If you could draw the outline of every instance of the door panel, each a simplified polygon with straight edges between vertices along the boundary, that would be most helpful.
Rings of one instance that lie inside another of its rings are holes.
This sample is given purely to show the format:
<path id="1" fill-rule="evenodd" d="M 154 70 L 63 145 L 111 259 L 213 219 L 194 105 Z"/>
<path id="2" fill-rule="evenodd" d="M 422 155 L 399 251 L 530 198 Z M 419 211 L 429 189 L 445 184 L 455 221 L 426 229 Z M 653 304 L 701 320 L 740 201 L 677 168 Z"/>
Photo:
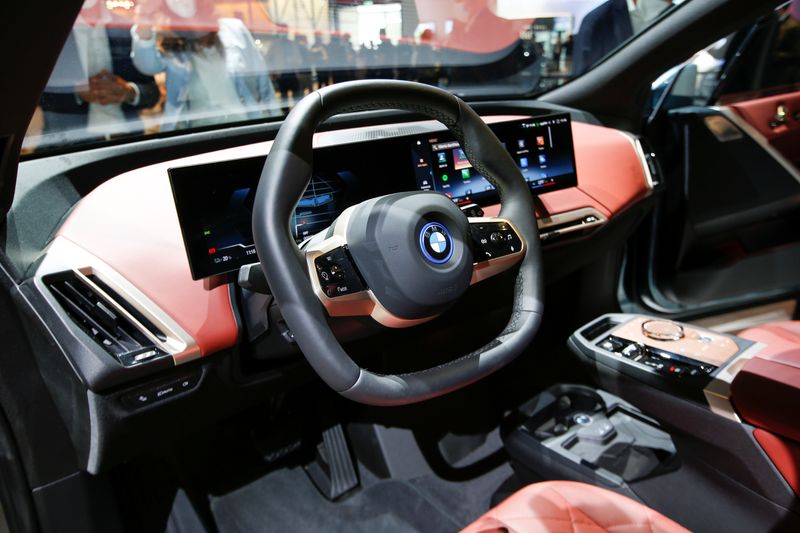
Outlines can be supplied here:
<path id="1" fill-rule="evenodd" d="M 682 148 L 682 168 L 669 185 L 682 191 L 684 196 L 666 199 L 683 205 L 683 209 L 670 210 L 683 218 L 683 224 L 667 215 L 660 221 L 662 237 L 682 226 L 683 230 L 677 249 L 661 245 L 660 265 L 672 259 L 673 273 L 664 272 L 663 282 L 669 286 L 676 300 L 693 305 L 800 288 L 800 184 L 795 173 L 782 164 L 763 145 L 735 123 L 735 117 L 712 108 L 690 108 L 671 113 L 670 118 Z M 727 135 L 720 135 L 719 128 L 727 128 Z"/>
<path id="2" fill-rule="evenodd" d="M 754 128 L 777 150 L 790 162 L 797 168 L 800 168 L 800 91 L 742 101 L 727 106 Z"/>
<path id="3" fill-rule="evenodd" d="M 628 304 L 686 319 L 796 298 L 800 293 L 800 104 L 800 45 L 800 22 L 783 6 L 696 54 L 681 70 L 690 83 L 673 83 L 670 92 L 680 87 L 685 100 L 696 102 L 694 106 L 679 102 L 669 91 L 647 118 L 646 134 L 664 169 L 664 186 L 649 228 L 640 234 L 630 247 L 624 280 Z"/>

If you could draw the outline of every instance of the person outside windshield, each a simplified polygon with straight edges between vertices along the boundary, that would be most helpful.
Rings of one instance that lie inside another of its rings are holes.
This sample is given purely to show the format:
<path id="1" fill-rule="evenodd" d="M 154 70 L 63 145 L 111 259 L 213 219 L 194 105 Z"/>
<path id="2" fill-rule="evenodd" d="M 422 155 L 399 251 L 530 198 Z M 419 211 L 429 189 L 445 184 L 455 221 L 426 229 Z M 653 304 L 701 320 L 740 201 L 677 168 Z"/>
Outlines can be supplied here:
<path id="1" fill-rule="evenodd" d="M 281 111 L 264 60 L 256 46 L 252 36 L 242 21 L 234 18 L 216 18 L 217 26 L 212 28 L 183 30 L 159 30 L 151 24 L 157 3 L 147 0 L 138 5 L 137 22 L 131 29 L 133 44 L 131 55 L 134 64 L 141 73 L 152 75 L 162 72 L 166 74 L 166 99 L 160 131 L 280 115 Z M 180 27 L 179 23 L 171 22 L 164 27 Z"/>

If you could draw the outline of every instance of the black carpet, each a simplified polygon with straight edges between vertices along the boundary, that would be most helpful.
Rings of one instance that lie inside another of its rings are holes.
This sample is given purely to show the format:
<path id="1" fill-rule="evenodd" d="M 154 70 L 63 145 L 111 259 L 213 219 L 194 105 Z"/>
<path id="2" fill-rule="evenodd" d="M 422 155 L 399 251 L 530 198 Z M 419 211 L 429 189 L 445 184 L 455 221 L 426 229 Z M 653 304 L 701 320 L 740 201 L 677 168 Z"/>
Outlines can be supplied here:
<path id="1" fill-rule="evenodd" d="M 301 467 L 275 471 L 237 490 L 211 499 L 210 506 L 220 533 L 287 532 L 345 531 L 352 532 L 456 532 L 460 525 L 426 499 L 415 486 L 407 482 L 391 480 L 378 481 L 348 498 L 336 503 L 326 500 L 313 486 Z"/>

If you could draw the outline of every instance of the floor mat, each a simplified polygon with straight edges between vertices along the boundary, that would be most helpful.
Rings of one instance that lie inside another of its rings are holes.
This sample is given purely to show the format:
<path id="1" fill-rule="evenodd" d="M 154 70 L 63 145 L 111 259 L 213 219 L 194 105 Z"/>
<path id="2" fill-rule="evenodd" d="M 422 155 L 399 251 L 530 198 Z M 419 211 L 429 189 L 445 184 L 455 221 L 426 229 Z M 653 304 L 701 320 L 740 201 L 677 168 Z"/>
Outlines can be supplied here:
<path id="1" fill-rule="evenodd" d="M 505 486 L 521 489 L 522 485 L 514 476 L 514 472 L 504 456 L 503 463 L 482 474 L 466 480 L 450 480 L 434 475 L 424 476 L 412 479 L 411 483 L 431 502 L 438 507 L 447 510 L 450 517 L 463 527 L 471 523 L 493 506 L 491 499 L 497 490 Z M 497 429 L 488 435 L 484 444 L 453 466 L 458 467 L 465 467 L 480 461 L 491 455 L 502 453 L 503 445 Z"/>
<path id="2" fill-rule="evenodd" d="M 277 470 L 254 482 L 232 492 L 211 498 L 210 506 L 220 533 L 334 531 L 363 532 L 453 532 L 459 529 L 459 525 L 426 499 L 415 486 L 407 482 L 392 480 L 380 481 L 356 493 L 344 501 L 333 503 L 325 499 L 313 486 L 301 468 Z"/>

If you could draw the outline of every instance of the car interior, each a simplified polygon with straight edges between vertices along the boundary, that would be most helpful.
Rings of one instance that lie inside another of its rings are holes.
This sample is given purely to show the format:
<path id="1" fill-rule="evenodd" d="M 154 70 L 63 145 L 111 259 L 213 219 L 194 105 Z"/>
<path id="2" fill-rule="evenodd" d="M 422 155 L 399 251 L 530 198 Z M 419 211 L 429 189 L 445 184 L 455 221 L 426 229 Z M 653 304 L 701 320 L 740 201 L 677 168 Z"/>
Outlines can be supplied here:
<path id="1" fill-rule="evenodd" d="M 800 531 L 800 1 L 714 0 L 651 2 L 457 0 L 331 1 L 46 0 L 6 3 L 1 10 L 0 111 L 0 531 L 97 532 L 417 531 L 421 532 L 636 531 Z M 256 117 L 228 110 L 215 122 L 185 113 L 203 69 L 227 68 L 194 105 L 247 105 L 241 87 L 256 88 L 265 104 Z M 107 58 L 88 60 L 97 78 L 64 63 L 71 46 L 82 51 L 101 34 Z M 354 47 L 397 58 L 355 75 L 347 25 L 374 36 L 353 33 Z M 280 70 L 309 35 L 327 65 Z M 115 129 L 89 136 L 100 114 L 144 124 L 141 131 Z M 87 125 L 81 132 L 48 130 L 70 105 Z M 616 8 L 634 32 L 608 45 Z M 109 24 L 83 33 L 78 23 L 101 11 Z M 176 29 L 175 16 L 198 24 L 208 8 L 220 22 Z M 113 80 L 119 99 L 106 101 L 92 91 Z M 303 33 L 290 21 L 302 15 L 323 21 Z M 174 19 L 146 25 L 159 5 Z M 188 63 L 195 77 L 175 89 Z M 433 49 L 442 58 L 420 66 Z"/>

